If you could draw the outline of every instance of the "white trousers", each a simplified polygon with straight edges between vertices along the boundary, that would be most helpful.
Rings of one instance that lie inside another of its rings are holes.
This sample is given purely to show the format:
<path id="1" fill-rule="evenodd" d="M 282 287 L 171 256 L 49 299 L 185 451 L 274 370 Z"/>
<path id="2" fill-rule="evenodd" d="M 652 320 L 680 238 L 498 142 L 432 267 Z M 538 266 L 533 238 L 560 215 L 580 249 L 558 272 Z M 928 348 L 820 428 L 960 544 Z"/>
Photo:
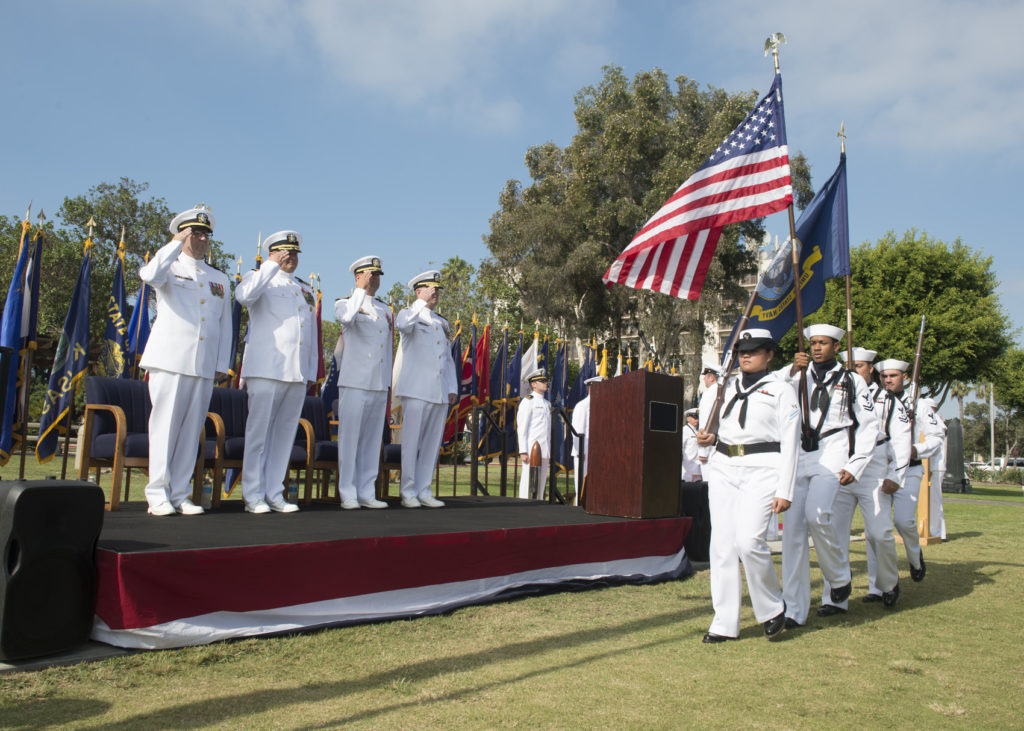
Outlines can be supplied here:
<path id="1" fill-rule="evenodd" d="M 543 500 L 546 487 L 550 461 L 549 458 L 542 458 L 540 467 L 539 486 L 538 485 L 539 494 L 531 496 L 529 478 L 530 468 L 526 463 L 522 464 L 520 477 L 518 497 L 521 499 L 528 499 Z"/>
<path id="2" fill-rule="evenodd" d="M 583 489 L 587 466 L 585 457 L 575 456 L 574 461 L 575 468 L 574 473 L 575 492 L 573 504 L 579 505 L 580 496 Z"/>
<path id="3" fill-rule="evenodd" d="M 766 537 L 769 521 L 777 517 L 771 511 L 777 479 L 776 469 L 769 467 L 743 467 L 716 460 L 706 464 L 702 470 L 709 484 L 708 495 L 712 530 L 709 551 L 711 595 L 715 614 L 709 632 L 722 636 L 737 637 L 739 633 L 742 592 L 741 561 L 745 574 L 756 621 L 763 622 L 780 614 L 784 607 L 782 594 Z"/>
<path id="4" fill-rule="evenodd" d="M 820 569 L 824 578 L 836 586 L 843 586 L 851 581 L 848 559 L 840 549 L 833 519 L 833 505 L 840 486 L 837 475 L 830 472 L 818 472 L 811 474 L 798 474 L 795 484 L 792 504 L 784 519 L 782 566 L 784 595 L 787 616 L 802 624 L 806 622 L 810 607 L 810 568 L 808 536 L 813 540 Z"/>
<path id="5" fill-rule="evenodd" d="M 433 403 L 409 397 L 402 397 L 402 437 L 401 462 L 402 468 L 400 494 L 403 499 L 426 497 L 432 494 L 431 484 L 443 436 L 445 418 L 449 409 L 448 405 Z"/>
<path id="6" fill-rule="evenodd" d="M 200 433 L 204 426 L 214 380 L 153 369 L 148 369 L 149 389 L 152 406 L 149 422 L 149 482 L 145 489 L 145 495 L 150 507 L 167 500 L 176 507 L 191 495 L 190 485 L 198 455 Z"/>
<path id="7" fill-rule="evenodd" d="M 944 540 L 946 539 L 946 526 L 944 518 L 943 500 L 942 493 L 942 483 L 944 476 L 944 471 L 936 471 L 930 473 L 931 480 L 929 496 L 929 532 L 932 537 L 939 537 Z"/>
<path id="8" fill-rule="evenodd" d="M 918 499 L 923 470 L 921 466 L 907 468 L 902 488 L 892 495 L 893 524 L 903 540 L 908 562 L 915 568 L 919 568 L 921 552 L 916 520 Z M 878 594 L 882 592 L 881 585 L 878 579 L 878 559 L 872 546 L 868 544 L 866 548 L 869 580 L 869 593 Z"/>
<path id="9" fill-rule="evenodd" d="M 373 391 L 342 386 L 339 390 L 338 415 L 338 437 L 339 493 L 343 502 L 356 500 L 365 501 L 375 499 L 375 481 L 378 474 L 387 400 L 387 391 Z"/>
<path id="10" fill-rule="evenodd" d="M 242 492 L 244 501 L 249 505 L 260 500 L 275 502 L 283 498 L 284 482 L 287 475 L 291 452 L 296 442 L 296 434 L 306 391 L 304 382 L 289 382 L 260 378 L 247 378 L 248 405 L 242 473 Z"/>
<path id="11" fill-rule="evenodd" d="M 839 488 L 833 511 L 837 534 L 841 537 L 844 533 L 847 540 L 840 539 L 840 545 L 847 563 L 849 562 L 849 544 L 850 530 L 855 509 L 859 506 L 864 520 L 866 542 L 875 557 L 878 575 L 877 583 L 885 592 L 893 590 L 898 581 L 897 557 L 891 516 L 892 496 L 882 492 L 881 487 L 884 478 L 863 477 L 858 481 Z M 830 592 L 832 585 L 825 579 L 821 602 L 848 610 L 848 599 L 838 604 L 831 601 Z"/>

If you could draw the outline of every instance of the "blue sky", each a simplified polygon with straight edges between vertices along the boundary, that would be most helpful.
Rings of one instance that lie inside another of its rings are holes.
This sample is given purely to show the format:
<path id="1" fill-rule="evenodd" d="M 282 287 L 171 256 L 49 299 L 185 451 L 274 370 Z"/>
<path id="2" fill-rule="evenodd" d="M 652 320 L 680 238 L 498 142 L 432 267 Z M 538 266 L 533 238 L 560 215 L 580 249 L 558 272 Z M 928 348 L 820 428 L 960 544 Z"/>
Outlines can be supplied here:
<path id="1" fill-rule="evenodd" d="M 0 176 L 0 212 L 20 217 L 29 201 L 54 213 L 65 195 L 84 194 L 92 185 L 124 176 L 145 182 L 177 212 L 204 200 L 217 215 L 217 237 L 251 266 L 257 235 L 293 227 L 305 237 L 299 275 L 319 271 L 327 300 L 349 293 L 349 263 L 367 253 L 383 256 L 386 288 L 456 254 L 476 264 L 488 253 L 481 240 L 505 180 L 527 178 L 522 159 L 529 146 L 550 140 L 565 146 L 574 134 L 573 94 L 600 80 L 602 64 L 620 64 L 628 75 L 655 67 L 732 91 L 768 89 L 773 71 L 761 48 L 770 31 L 785 33 L 782 61 L 789 146 L 809 156 L 816 186 L 829 176 L 838 159 L 837 129 L 844 120 L 848 134 L 851 238 L 856 243 L 915 227 L 945 241 L 957 239 L 995 259 L 1002 304 L 1016 328 L 1024 324 L 1024 267 L 1012 234 L 1022 156 L 1013 121 L 1024 117 L 1024 56 L 1017 37 L 1024 24 L 1024 2 L 857 2 L 620 2 L 609 0 L 467 0 L 340 2 L 329 0 L 16 0 L 5 4 L 5 41 L 0 47 L 0 78 L 8 100 L 3 118 L 4 175 Z M 784 213 L 766 219 L 770 232 L 785 235 Z"/>

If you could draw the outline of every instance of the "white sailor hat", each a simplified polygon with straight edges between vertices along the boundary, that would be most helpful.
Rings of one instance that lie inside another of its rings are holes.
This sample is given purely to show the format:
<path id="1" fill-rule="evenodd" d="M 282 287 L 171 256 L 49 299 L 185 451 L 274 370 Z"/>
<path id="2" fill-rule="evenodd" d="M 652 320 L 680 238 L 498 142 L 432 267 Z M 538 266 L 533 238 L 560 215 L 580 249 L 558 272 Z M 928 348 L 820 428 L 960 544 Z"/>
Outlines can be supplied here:
<path id="1" fill-rule="evenodd" d="M 816 324 L 808 326 L 804 330 L 804 336 L 808 338 L 816 336 L 825 336 L 837 341 L 841 341 L 845 334 L 845 330 L 828 324 Z"/>
<path id="2" fill-rule="evenodd" d="M 684 416 L 688 417 L 692 416 L 696 418 L 699 416 L 699 408 L 691 408 L 684 411 Z"/>
<path id="3" fill-rule="evenodd" d="M 180 213 L 172 219 L 169 225 L 169 230 L 172 234 L 176 234 L 185 229 L 190 228 L 201 228 L 211 232 L 215 225 L 215 220 L 210 209 L 205 206 L 205 203 Z"/>
<path id="4" fill-rule="evenodd" d="M 441 273 L 437 270 L 428 270 L 417 275 L 411 279 L 408 283 L 409 288 L 414 290 L 419 287 L 428 286 L 439 288 L 441 287 Z"/>
<path id="5" fill-rule="evenodd" d="M 877 356 L 877 352 L 869 349 L 858 347 L 854 347 L 852 350 L 852 360 L 855 362 L 863 362 L 872 363 Z M 848 351 L 844 350 L 839 353 L 839 357 L 845 360 Z"/>
<path id="6" fill-rule="evenodd" d="M 362 257 L 351 264 L 349 268 L 352 273 L 357 274 L 369 272 L 374 273 L 383 274 L 381 258 L 375 255 L 371 255 Z"/>
<path id="7" fill-rule="evenodd" d="M 735 347 L 737 352 L 741 352 L 755 350 L 762 347 L 769 346 L 775 347 L 776 343 L 769 330 L 761 328 L 754 328 L 741 331 L 738 336 Z"/>
<path id="8" fill-rule="evenodd" d="M 932 409 L 933 411 L 937 411 L 938 406 L 937 402 L 933 399 L 929 397 L 924 397 L 919 400 L 920 404 Z"/>
<path id="9" fill-rule="evenodd" d="M 294 231 L 290 230 L 282 230 L 268 236 L 263 242 L 263 246 L 265 254 L 280 250 L 289 251 L 300 252 L 302 239 L 301 235 Z"/>
<path id="10" fill-rule="evenodd" d="M 598 375 L 587 379 L 583 382 L 587 385 L 598 382 L 604 381 L 606 379 L 602 376 Z"/>
<path id="11" fill-rule="evenodd" d="M 538 368 L 529 373 L 526 377 L 526 380 L 531 383 L 538 381 L 547 381 L 548 377 L 544 368 Z"/>
<path id="12" fill-rule="evenodd" d="M 722 368 L 719 364 L 713 362 L 705 361 L 702 364 L 702 375 L 710 372 L 717 376 L 721 376 Z"/>
<path id="13" fill-rule="evenodd" d="M 886 359 L 875 364 L 875 368 L 878 373 L 888 370 L 897 370 L 905 373 L 911 365 L 907 362 L 895 359 Z"/>

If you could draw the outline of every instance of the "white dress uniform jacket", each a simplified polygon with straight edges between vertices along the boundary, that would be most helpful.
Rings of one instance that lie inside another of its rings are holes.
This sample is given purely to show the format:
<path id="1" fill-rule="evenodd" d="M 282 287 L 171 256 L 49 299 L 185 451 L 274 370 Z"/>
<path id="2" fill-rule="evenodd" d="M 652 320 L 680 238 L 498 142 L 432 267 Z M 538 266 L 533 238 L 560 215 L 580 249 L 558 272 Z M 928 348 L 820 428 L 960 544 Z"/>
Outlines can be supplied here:
<path id="1" fill-rule="evenodd" d="M 550 458 L 551 405 L 544 397 L 532 391 L 530 394 L 522 398 L 517 410 L 517 436 L 520 453 L 530 454 L 535 443 L 539 444 L 541 456 L 545 460 Z"/>
<path id="2" fill-rule="evenodd" d="M 287 382 L 307 382 L 316 380 L 318 363 L 315 300 L 312 290 L 289 273 L 281 271 L 279 264 L 267 259 L 258 270 L 248 272 L 236 287 L 235 298 L 249 310 L 251 335 L 246 346 L 241 373 L 243 378 L 263 378 Z"/>
<path id="3" fill-rule="evenodd" d="M 152 259 L 139 270 L 140 278 L 155 290 L 157 297 L 157 315 L 140 364 L 143 369 L 155 369 L 185 375 L 212 379 L 218 371 L 227 373 L 230 365 L 231 295 L 229 279 L 224 273 L 182 252 L 183 241 L 171 241 L 156 252 Z"/>
<path id="4" fill-rule="evenodd" d="M 699 460 L 700 446 L 697 441 L 697 435 L 695 429 L 688 424 L 684 424 L 682 431 L 683 435 L 682 454 L 682 480 L 686 482 L 699 482 L 702 478 L 701 463 Z"/>
<path id="5" fill-rule="evenodd" d="M 341 326 L 345 347 L 340 360 L 338 386 L 374 391 L 385 391 L 391 386 L 392 362 L 392 333 L 391 310 L 386 304 L 368 295 L 365 289 L 356 288 L 350 297 L 335 300 L 335 315 Z"/>
<path id="6" fill-rule="evenodd" d="M 583 481 L 587 473 L 589 464 L 589 435 L 590 398 L 589 394 L 576 404 L 572 412 L 571 423 L 573 430 L 582 436 L 586 442 L 583 446 L 583 453 L 580 452 L 580 438 L 573 435 L 572 444 L 572 454 L 575 464 L 574 478 L 575 486 L 574 505 L 578 505 L 580 496 L 583 486 Z"/>
<path id="7" fill-rule="evenodd" d="M 448 404 L 448 394 L 458 394 L 458 382 L 448 342 L 448 324 L 446 320 L 429 309 L 423 300 L 417 299 L 410 307 L 400 311 L 396 318 L 396 326 L 401 336 L 403 366 L 395 385 L 394 396 L 402 398 L 409 397 L 436 404 Z"/>

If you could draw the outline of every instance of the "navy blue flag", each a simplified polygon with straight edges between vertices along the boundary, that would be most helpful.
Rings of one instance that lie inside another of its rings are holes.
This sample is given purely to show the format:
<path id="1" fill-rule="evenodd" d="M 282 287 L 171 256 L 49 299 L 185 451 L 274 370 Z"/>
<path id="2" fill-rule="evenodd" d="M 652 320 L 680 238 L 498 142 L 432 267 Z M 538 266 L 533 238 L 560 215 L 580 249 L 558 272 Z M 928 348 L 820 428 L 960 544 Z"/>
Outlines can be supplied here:
<path id="1" fill-rule="evenodd" d="M 335 418 L 334 409 L 334 403 L 339 397 L 338 381 L 339 369 L 336 358 L 332 355 L 330 365 L 322 387 L 320 396 L 323 403 L 329 419 Z"/>
<path id="2" fill-rule="evenodd" d="M 597 374 L 596 357 L 596 346 L 592 348 L 589 344 L 585 346 L 584 361 L 579 371 L 571 389 L 565 399 L 565 403 L 567 410 L 571 410 L 577 403 L 587 396 L 587 388 L 585 384 L 586 380 L 593 377 Z"/>
<path id="3" fill-rule="evenodd" d="M 543 368 L 550 381 L 551 375 L 551 365 L 549 361 L 549 341 L 546 335 L 538 352 L 537 361 L 538 368 Z"/>
<path id="4" fill-rule="evenodd" d="M 151 289 L 144 281 L 139 291 L 128 327 L 127 342 L 126 342 L 130 368 L 132 377 L 136 377 L 139 362 L 145 349 L 148 339 L 151 325 L 149 317 L 149 300 Z"/>
<path id="5" fill-rule="evenodd" d="M 229 356 L 230 360 L 227 374 L 217 383 L 218 386 L 233 387 L 237 373 L 237 354 L 241 322 L 242 318 L 242 305 L 235 299 L 233 299 L 231 340 L 229 352 Z M 235 274 L 235 287 L 237 287 L 241 280 L 241 275 Z M 329 410 L 330 404 L 327 405 Z"/>
<path id="6" fill-rule="evenodd" d="M 553 365 L 549 373 L 550 381 L 549 393 L 552 405 L 556 408 L 564 406 L 567 385 L 567 369 L 566 346 L 565 342 L 558 342 L 556 346 L 556 352 Z M 551 464 L 558 474 L 565 469 L 566 460 L 565 454 L 565 425 L 560 415 L 553 415 L 551 454 Z"/>
<path id="7" fill-rule="evenodd" d="M 123 255 L 119 252 L 115 265 L 114 277 L 105 315 L 106 327 L 101 349 L 101 361 L 104 374 L 109 377 L 126 379 L 129 375 L 130 360 L 127 347 L 128 321 L 126 317 L 126 295 L 123 272 Z"/>
<path id="8" fill-rule="evenodd" d="M 508 331 L 506 327 L 503 331 L 502 342 L 491 363 L 490 379 L 489 383 L 490 405 L 489 414 L 500 425 L 504 423 L 503 419 L 506 412 L 504 394 L 505 375 L 508 364 Z M 501 453 L 501 432 L 493 427 L 489 419 L 480 419 L 480 436 L 478 444 L 478 454 L 481 459 L 488 459 Z"/>
<path id="9" fill-rule="evenodd" d="M 799 267 L 803 314 L 808 315 L 821 307 L 824 301 L 826 280 L 850 274 L 846 168 L 846 155 L 841 153 L 839 166 L 802 213 L 796 225 L 797 238 L 800 243 Z M 777 341 L 783 337 L 796 320 L 793 284 L 791 240 L 786 243 L 776 254 L 758 282 L 756 299 L 747 328 L 765 328 L 771 331 L 773 338 Z"/>
<path id="10" fill-rule="evenodd" d="M 47 462 L 55 455 L 60 436 L 66 434 L 76 385 L 85 375 L 88 369 L 91 256 L 87 246 L 60 338 L 50 375 L 41 413 L 36 451 L 37 460 L 41 463 Z"/>
<path id="11" fill-rule="evenodd" d="M 506 366 L 505 379 L 505 386 L 503 390 L 504 399 L 509 402 L 517 401 L 520 396 L 520 387 L 523 352 L 523 339 L 524 335 L 520 331 L 518 347 L 514 354 L 509 356 Z"/>

